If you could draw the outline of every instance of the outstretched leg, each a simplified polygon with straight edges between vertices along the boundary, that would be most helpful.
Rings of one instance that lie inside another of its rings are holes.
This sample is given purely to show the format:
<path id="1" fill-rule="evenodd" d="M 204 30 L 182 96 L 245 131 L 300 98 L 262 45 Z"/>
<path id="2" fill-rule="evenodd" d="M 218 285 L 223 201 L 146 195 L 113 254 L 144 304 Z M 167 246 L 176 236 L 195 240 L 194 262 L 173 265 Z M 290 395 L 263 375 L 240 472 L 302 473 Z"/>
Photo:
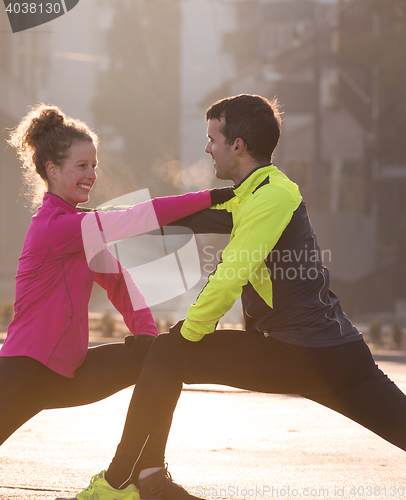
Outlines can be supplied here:
<path id="1" fill-rule="evenodd" d="M 21 426 L 31 418 L 44 409 L 61 408 L 88 404 L 105 398 L 125 388 L 135 384 L 142 369 L 143 359 L 139 359 L 135 351 L 136 344 L 130 336 L 128 341 L 124 343 L 109 344 L 89 349 L 84 362 L 76 371 L 74 378 L 67 378 L 51 370 L 38 361 L 27 356 L 0 357 L 0 445 Z"/>
<path id="2" fill-rule="evenodd" d="M 138 359 L 135 350 L 137 343 L 132 340 L 135 338 L 129 336 L 125 342 L 102 345 L 88 349 L 86 357 L 82 365 L 76 370 L 73 378 L 62 377 L 57 391 L 52 394 L 46 408 L 59 408 L 84 405 L 101 400 L 129 386 L 136 384 L 143 365 L 143 359 Z"/>
<path id="3" fill-rule="evenodd" d="M 406 451 L 406 395 L 378 368 L 370 377 L 348 388 L 335 392 L 319 395 L 305 396 L 344 415 L 375 433 L 391 443 Z"/>
<path id="4" fill-rule="evenodd" d="M 158 453 L 158 435 L 162 427 L 170 421 L 182 388 L 183 383 L 209 383 L 226 385 L 260 392 L 273 393 L 304 394 L 315 399 L 319 395 L 339 392 L 373 376 L 377 369 L 367 346 L 363 341 L 326 348 L 309 348 L 283 343 L 257 332 L 220 330 L 204 337 L 200 342 L 191 342 L 178 335 L 172 333 L 158 337 L 146 359 L 143 371 L 136 386 L 129 409 L 121 441 L 105 476 L 114 488 L 121 488 L 134 481 L 134 475 L 142 466 L 143 456 L 156 457 L 155 463 L 150 459 L 149 467 L 162 465 L 162 453 Z M 406 420 L 406 410 L 403 414 Z"/>
<path id="5" fill-rule="evenodd" d="M 45 375 L 49 370 L 37 361 L 30 358 L 21 356 L 22 357 L 0 357 L 0 444 L 4 443 L 19 427 L 42 410 L 44 406 L 48 389 Z"/>

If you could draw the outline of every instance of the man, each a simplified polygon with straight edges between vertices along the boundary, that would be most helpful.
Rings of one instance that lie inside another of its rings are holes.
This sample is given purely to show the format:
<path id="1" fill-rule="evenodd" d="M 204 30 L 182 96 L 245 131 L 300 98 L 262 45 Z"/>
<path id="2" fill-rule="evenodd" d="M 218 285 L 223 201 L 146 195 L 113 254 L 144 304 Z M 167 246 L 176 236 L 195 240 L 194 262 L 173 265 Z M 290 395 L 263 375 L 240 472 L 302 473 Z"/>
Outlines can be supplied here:
<path id="1" fill-rule="evenodd" d="M 271 157 L 280 135 L 280 119 L 277 104 L 258 96 L 240 95 L 218 101 L 207 111 L 208 141 L 205 151 L 212 156 L 217 178 L 233 180 L 235 198 L 177 222 L 199 232 L 230 233 L 230 242 L 223 252 L 222 259 L 194 304 L 188 310 L 186 319 L 155 340 L 146 360 L 131 402 L 121 442 L 107 472 L 102 472 L 78 498 L 85 500 L 93 494 L 102 500 L 137 498 L 133 483 L 138 485 L 141 499 L 184 500 L 196 498 L 172 481 L 164 466 L 164 450 L 173 412 L 184 383 L 207 383 L 222 384 L 260 392 L 299 394 L 331 408 L 358 422 L 406 451 L 406 396 L 378 369 L 362 336 L 343 312 L 338 299 L 329 288 L 329 272 L 322 264 L 318 245 L 297 186 L 271 164 Z M 245 331 L 215 330 L 218 321 L 241 295 L 245 321 Z"/>

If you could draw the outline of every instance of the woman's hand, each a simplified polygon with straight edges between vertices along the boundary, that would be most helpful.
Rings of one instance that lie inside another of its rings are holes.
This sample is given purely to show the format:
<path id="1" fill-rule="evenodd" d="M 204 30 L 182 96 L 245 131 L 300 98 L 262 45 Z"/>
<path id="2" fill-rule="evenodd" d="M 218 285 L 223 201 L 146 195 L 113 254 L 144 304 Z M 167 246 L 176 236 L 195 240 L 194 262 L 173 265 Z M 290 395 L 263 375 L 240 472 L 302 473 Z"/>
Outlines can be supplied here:
<path id="1" fill-rule="evenodd" d="M 125 346 L 131 346 L 132 353 L 136 362 L 143 362 L 148 353 L 153 341 L 156 337 L 151 335 L 141 334 L 136 335 L 129 335 L 125 337 Z"/>

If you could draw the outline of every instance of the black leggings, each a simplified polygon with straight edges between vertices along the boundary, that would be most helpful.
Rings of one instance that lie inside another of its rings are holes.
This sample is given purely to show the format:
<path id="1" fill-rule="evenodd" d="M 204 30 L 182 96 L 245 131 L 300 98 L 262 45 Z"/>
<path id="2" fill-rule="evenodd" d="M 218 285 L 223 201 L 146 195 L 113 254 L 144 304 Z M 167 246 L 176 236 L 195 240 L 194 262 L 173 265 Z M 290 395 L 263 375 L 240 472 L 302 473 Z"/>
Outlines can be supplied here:
<path id="1" fill-rule="evenodd" d="M 11 357 L 0 357 L 0 445 L 22 425 L 32 417 L 44 409 L 71 407 L 82 405 L 98 401 L 136 383 L 142 368 L 142 362 L 136 361 L 133 347 L 137 344 L 130 341 L 133 337 L 129 337 L 130 342 L 105 345 L 89 349 L 84 362 L 76 371 L 73 378 L 68 378 L 56 373 L 34 359 L 25 356 Z"/>
<path id="2" fill-rule="evenodd" d="M 375 364 L 367 345 L 362 341 L 324 348 L 307 348 L 284 343 L 257 332 L 220 330 L 204 337 L 200 342 L 189 342 L 179 335 L 173 333 L 159 336 L 153 345 L 145 361 L 144 368 L 134 391 L 122 437 L 115 456 L 107 472 L 108 481 L 115 487 L 124 487 L 130 482 L 135 482 L 140 469 L 162 465 L 162 445 L 170 426 L 171 418 L 184 383 L 221 384 L 264 393 L 298 394 L 335 410 L 361 424 L 400 448 L 406 451 L 406 397 L 399 389 Z"/>

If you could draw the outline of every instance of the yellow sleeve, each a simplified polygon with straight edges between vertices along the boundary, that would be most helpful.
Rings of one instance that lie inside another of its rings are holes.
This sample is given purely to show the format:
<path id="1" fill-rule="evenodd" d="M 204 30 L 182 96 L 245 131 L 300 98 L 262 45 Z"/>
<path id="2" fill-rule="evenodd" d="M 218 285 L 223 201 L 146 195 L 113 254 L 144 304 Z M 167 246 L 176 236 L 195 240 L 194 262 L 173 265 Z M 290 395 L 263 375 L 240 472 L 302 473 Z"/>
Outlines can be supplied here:
<path id="1" fill-rule="evenodd" d="M 264 261 L 279 239 L 282 233 L 290 221 L 301 200 L 299 192 L 294 196 L 282 187 L 270 185 L 254 194 L 241 208 L 241 212 L 234 215 L 234 226 L 230 242 L 222 253 L 222 262 L 218 265 L 216 270 L 209 278 L 208 282 L 193 305 L 188 310 L 187 315 L 181 330 L 182 336 L 191 341 L 199 341 L 205 335 L 213 332 L 219 319 L 231 308 L 235 301 L 242 294 L 242 287 L 250 281 L 257 282 L 259 277 L 262 283 L 260 287 L 267 287 L 272 301 L 272 283 L 265 266 Z"/>

